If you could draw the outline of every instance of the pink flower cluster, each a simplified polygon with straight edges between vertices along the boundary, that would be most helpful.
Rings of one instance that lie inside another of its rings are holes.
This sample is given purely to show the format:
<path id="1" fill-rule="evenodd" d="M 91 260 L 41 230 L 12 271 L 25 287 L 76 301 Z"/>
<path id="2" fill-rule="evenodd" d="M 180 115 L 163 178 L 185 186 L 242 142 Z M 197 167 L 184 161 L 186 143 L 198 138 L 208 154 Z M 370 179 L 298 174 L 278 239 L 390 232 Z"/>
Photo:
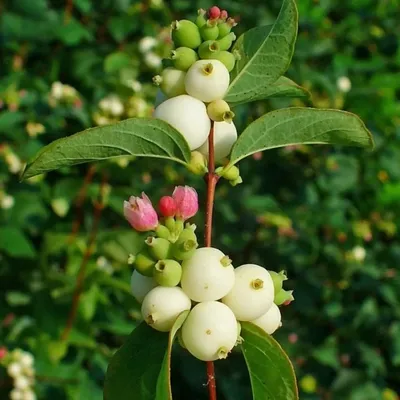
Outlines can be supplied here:
<path id="1" fill-rule="evenodd" d="M 160 199 L 159 204 L 159 210 L 162 217 L 175 217 L 179 219 L 186 220 L 194 216 L 198 210 L 198 195 L 194 188 L 187 186 L 177 186 L 171 196 L 165 196 Z M 134 229 L 140 232 L 150 231 L 156 229 L 159 224 L 159 219 L 156 211 L 147 195 L 143 192 L 141 197 L 130 196 L 129 201 L 124 201 L 124 216 Z"/>

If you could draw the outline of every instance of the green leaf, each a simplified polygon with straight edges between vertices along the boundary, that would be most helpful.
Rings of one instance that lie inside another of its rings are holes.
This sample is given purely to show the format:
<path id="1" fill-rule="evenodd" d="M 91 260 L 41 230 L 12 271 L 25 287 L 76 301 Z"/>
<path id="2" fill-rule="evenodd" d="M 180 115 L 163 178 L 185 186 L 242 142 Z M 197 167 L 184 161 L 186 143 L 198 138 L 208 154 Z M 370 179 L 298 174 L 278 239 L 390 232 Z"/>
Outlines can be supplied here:
<path id="1" fill-rule="evenodd" d="M 264 90 L 257 94 L 252 97 L 251 101 L 263 100 L 270 98 L 298 98 L 296 97 L 305 98 L 310 98 L 311 94 L 304 88 L 298 85 L 293 81 L 286 77 L 282 76 L 280 78 L 269 86 L 264 88 Z M 233 107 L 247 102 L 246 98 L 245 100 L 239 101 L 230 101 L 230 105 Z"/>
<path id="2" fill-rule="evenodd" d="M 274 111 L 266 114 L 249 125 L 240 136 L 232 149 L 230 165 L 234 164 L 246 157 L 257 152 L 289 145 L 308 144 L 320 144 L 349 145 L 361 147 L 373 148 L 373 141 L 372 136 L 363 123 L 356 115 L 342 111 L 325 109 L 303 108 L 294 107 Z"/>
<path id="3" fill-rule="evenodd" d="M 174 324 L 169 334 L 168 346 L 163 362 L 159 376 L 157 381 L 157 385 L 156 400 L 172 400 L 171 381 L 171 358 L 172 348 L 176 335 L 176 334 L 183 324 L 189 313 L 189 311 L 184 311 L 179 315 Z"/>
<path id="4" fill-rule="evenodd" d="M 122 346 L 112 358 L 107 371 L 104 388 L 104 400 L 152 400 L 156 399 L 156 390 L 158 383 L 158 377 L 168 344 L 169 339 L 167 334 L 154 330 L 144 323 L 141 323 L 130 335 Z"/>
<path id="5" fill-rule="evenodd" d="M 110 125 L 91 128 L 67 137 L 56 140 L 43 148 L 27 166 L 23 175 L 24 179 L 63 167 L 89 162 L 104 160 L 114 157 L 130 155 L 153 157 L 168 159 L 185 164 L 190 161 L 190 150 L 188 144 L 180 133 L 164 121 L 147 118 L 132 118 Z"/>
<path id="6" fill-rule="evenodd" d="M 127 53 L 123 52 L 116 52 L 111 54 L 110 54 L 105 58 L 104 63 L 104 68 L 105 72 L 110 73 L 117 72 L 121 70 L 123 68 L 128 66 L 132 64 L 130 56 Z"/>
<path id="7" fill-rule="evenodd" d="M 264 93 L 268 93 L 270 85 L 283 75 L 289 67 L 294 50 L 295 43 L 297 35 L 298 19 L 298 14 L 295 0 L 284 0 L 279 14 L 276 21 L 272 27 L 268 26 L 258 27 L 251 29 L 240 36 L 232 50 L 237 50 L 241 58 L 236 64 L 235 68 L 231 74 L 231 83 L 225 98 L 226 102 L 237 103 L 242 103 L 264 98 Z"/>
<path id="8" fill-rule="evenodd" d="M 242 328 L 241 335 L 243 339 L 242 349 L 246 362 L 249 371 L 253 395 L 253 400 L 298 400 L 298 391 L 293 367 L 289 359 L 281 347 L 273 338 L 258 327 L 248 322 L 241 322 Z"/>
<path id="9" fill-rule="evenodd" d="M 17 257 L 33 259 L 36 254 L 35 250 L 30 240 L 26 238 L 22 231 L 16 228 L 10 227 L 2 227 L 0 230 L 0 253 L 3 252 L 13 257 Z"/>

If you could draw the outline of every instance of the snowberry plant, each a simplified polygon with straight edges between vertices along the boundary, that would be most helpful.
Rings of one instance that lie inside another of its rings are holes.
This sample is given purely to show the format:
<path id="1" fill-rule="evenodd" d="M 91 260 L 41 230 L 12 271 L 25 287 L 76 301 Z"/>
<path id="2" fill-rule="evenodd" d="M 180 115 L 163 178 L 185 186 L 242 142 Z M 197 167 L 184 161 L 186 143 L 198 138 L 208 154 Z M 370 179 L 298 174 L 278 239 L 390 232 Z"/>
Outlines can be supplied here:
<path id="1" fill-rule="evenodd" d="M 325 144 L 373 147 L 372 137 L 360 119 L 352 114 L 336 110 L 305 108 L 287 108 L 269 112 L 254 121 L 239 133 L 235 125 L 235 109 L 242 104 L 274 97 L 307 97 L 309 93 L 284 75 L 290 64 L 296 39 L 298 18 L 295 0 L 284 0 L 279 14 L 273 26 L 254 27 L 236 39 L 234 19 L 216 6 L 207 11 L 199 10 L 196 18 L 171 22 L 171 37 L 174 47 L 162 73 L 152 79 L 159 88 L 153 118 L 125 120 L 114 124 L 90 129 L 56 141 L 45 147 L 25 169 L 24 179 L 62 167 L 120 156 L 131 155 L 167 159 L 184 165 L 194 174 L 205 177 L 207 192 L 205 203 L 205 240 L 197 236 L 196 226 L 189 220 L 198 212 L 199 204 L 196 188 L 180 186 L 160 199 L 156 208 L 145 193 L 130 197 L 123 205 L 125 218 L 137 233 L 143 236 L 142 247 L 128 257 L 128 263 L 132 269 L 131 286 L 133 295 L 140 304 L 143 322 L 137 326 L 111 360 L 105 381 L 104 396 L 106 400 L 172 400 L 170 361 L 175 338 L 180 343 L 174 346 L 207 363 L 207 385 L 210 400 L 217 398 L 214 362 L 228 362 L 235 347 L 244 356 L 248 368 L 254 400 L 290 400 L 298 398 L 296 381 L 291 363 L 280 346 L 271 336 L 282 324 L 280 310 L 294 300 L 292 292 L 284 289 L 285 271 L 267 270 L 265 265 L 256 265 L 249 259 L 245 265 L 239 265 L 226 254 L 212 246 L 212 221 L 215 187 L 222 179 L 235 186 L 242 182 L 237 163 L 256 152 L 297 144 Z"/>

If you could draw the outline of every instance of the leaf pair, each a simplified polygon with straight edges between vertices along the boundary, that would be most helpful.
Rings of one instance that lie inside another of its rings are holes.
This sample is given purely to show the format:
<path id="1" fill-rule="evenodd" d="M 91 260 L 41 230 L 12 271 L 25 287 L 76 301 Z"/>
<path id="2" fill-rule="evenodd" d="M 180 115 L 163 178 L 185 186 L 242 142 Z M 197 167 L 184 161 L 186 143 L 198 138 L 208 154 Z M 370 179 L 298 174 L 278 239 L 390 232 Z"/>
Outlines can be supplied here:
<path id="1" fill-rule="evenodd" d="M 177 333 L 188 314 L 188 310 L 178 317 L 169 335 L 155 331 L 144 323 L 140 324 L 131 334 L 123 345 L 114 356 L 108 368 L 104 390 L 104 400 L 172 400 L 171 383 L 171 358 L 172 346 Z M 242 336 L 244 340 L 241 346 L 249 371 L 254 400 L 298 400 L 296 381 L 292 365 L 283 350 L 273 338 L 251 323 L 242 323 Z"/>

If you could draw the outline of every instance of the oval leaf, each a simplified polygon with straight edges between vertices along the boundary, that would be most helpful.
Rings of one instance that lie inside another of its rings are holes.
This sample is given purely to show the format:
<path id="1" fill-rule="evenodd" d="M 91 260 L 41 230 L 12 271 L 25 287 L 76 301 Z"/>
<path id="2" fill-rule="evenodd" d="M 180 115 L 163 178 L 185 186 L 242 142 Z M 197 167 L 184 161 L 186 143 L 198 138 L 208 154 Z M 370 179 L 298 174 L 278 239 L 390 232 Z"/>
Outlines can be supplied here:
<path id="1" fill-rule="evenodd" d="M 152 400 L 156 399 L 157 378 L 160 372 L 163 361 L 168 344 L 168 335 L 154 330 L 144 323 L 141 323 L 130 335 L 122 346 L 113 357 L 108 367 L 104 387 L 104 400 Z"/>
<path id="2" fill-rule="evenodd" d="M 356 115 L 342 111 L 334 110 L 293 107 L 271 112 L 259 118 L 249 125 L 240 136 L 232 149 L 230 165 L 234 164 L 246 157 L 254 153 L 265 150 L 289 145 L 306 144 L 322 144 L 345 145 L 372 148 L 373 144 L 372 136 L 363 123 Z"/>
<path id="3" fill-rule="evenodd" d="M 155 400 L 172 400 L 171 379 L 171 362 L 172 348 L 176 335 L 176 334 L 183 324 L 189 313 L 189 311 L 184 311 L 179 315 L 174 324 L 169 334 L 168 346 L 157 382 L 157 387 L 156 396 Z"/>
<path id="4" fill-rule="evenodd" d="M 304 88 L 300 86 L 293 81 L 286 77 L 282 76 L 279 79 L 269 86 L 262 92 L 258 95 L 255 95 L 251 100 L 253 101 L 262 100 L 270 98 L 311 98 L 311 94 Z M 229 102 L 232 107 L 236 106 L 240 104 L 246 103 L 246 101 L 240 101 L 236 102 Z"/>
<path id="5" fill-rule="evenodd" d="M 253 400 L 298 400 L 298 392 L 295 375 L 291 362 L 281 347 L 273 338 L 258 327 L 248 322 L 241 322 L 242 328 L 241 335 L 243 339 L 241 346 L 249 372 L 253 395 Z"/>
<path id="6" fill-rule="evenodd" d="M 298 14 L 295 0 L 284 0 L 279 14 L 276 21 L 272 27 L 268 26 L 258 27 L 251 29 L 238 38 L 233 49 L 237 51 L 241 58 L 236 64 L 234 69 L 231 74 L 231 83 L 225 98 L 226 101 L 232 103 L 240 103 L 252 101 L 255 99 L 262 99 L 268 92 L 269 86 L 285 73 L 290 64 L 293 53 L 297 35 L 298 21 Z"/>
<path id="7" fill-rule="evenodd" d="M 34 160 L 27 165 L 23 175 L 24 179 L 63 167 L 89 162 L 104 160 L 113 157 L 130 155 L 163 158 L 179 162 L 184 164 L 190 161 L 190 149 L 184 137 L 176 130 L 165 122 L 157 119 L 143 118 L 132 118 L 110 125 L 92 128 L 88 129 L 65 138 L 58 139 L 45 147 L 38 153 Z"/>

